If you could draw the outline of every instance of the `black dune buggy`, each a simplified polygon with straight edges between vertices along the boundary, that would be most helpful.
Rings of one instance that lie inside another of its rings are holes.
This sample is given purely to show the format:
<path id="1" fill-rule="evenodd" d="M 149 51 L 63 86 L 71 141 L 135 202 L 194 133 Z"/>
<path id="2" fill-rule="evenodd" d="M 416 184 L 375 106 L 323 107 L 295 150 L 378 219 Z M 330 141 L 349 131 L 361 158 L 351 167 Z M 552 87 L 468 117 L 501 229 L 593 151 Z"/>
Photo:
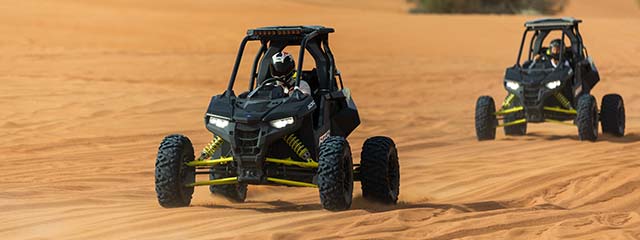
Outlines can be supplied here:
<path id="1" fill-rule="evenodd" d="M 514 66 L 506 69 L 504 81 L 504 86 L 508 93 L 498 111 L 491 96 L 480 96 L 476 102 L 475 123 L 476 133 L 478 140 L 490 140 L 495 139 L 496 127 L 504 127 L 505 135 L 525 135 L 527 130 L 527 123 L 550 122 L 577 126 L 580 140 L 596 141 L 598 134 L 598 122 L 600 121 L 603 132 L 618 136 L 623 136 L 625 129 L 625 111 L 622 97 L 617 94 L 609 94 L 604 96 L 601 103 L 603 108 L 599 112 L 595 97 L 589 93 L 599 80 L 599 74 L 593 61 L 589 56 L 578 27 L 582 21 L 572 18 L 546 18 L 526 22 L 517 61 Z M 556 67 L 550 62 L 545 62 L 544 58 L 535 58 L 548 53 L 549 49 L 543 46 L 543 41 L 553 32 L 562 34 L 559 60 Z M 521 65 L 520 61 L 526 46 L 528 58 Z M 527 44 L 527 36 L 530 31 L 534 34 Z M 570 46 L 565 45 L 566 38 L 570 42 Z M 502 125 L 497 121 L 503 119 Z"/>
<path id="2" fill-rule="evenodd" d="M 162 207 L 180 207 L 190 205 L 195 186 L 208 185 L 212 193 L 218 194 L 236 202 L 244 202 L 247 192 L 247 185 L 260 184 L 318 188 L 321 204 L 326 209 L 334 211 L 349 209 L 352 201 L 353 181 L 361 181 L 363 197 L 378 202 L 390 204 L 396 203 L 399 195 L 399 169 L 398 154 L 394 142 L 389 137 L 373 137 L 366 140 L 362 149 L 360 164 L 353 164 L 350 147 L 346 138 L 360 123 L 359 115 L 348 88 L 344 88 L 341 76 L 329 47 L 328 36 L 335 29 L 319 26 L 282 26 L 278 27 L 266 27 L 249 30 L 240 47 L 227 89 L 223 94 L 212 97 L 204 119 L 206 127 L 214 136 L 196 160 L 190 139 L 181 135 L 171 135 L 164 138 L 158 150 L 155 173 L 155 183 L 158 201 Z M 313 92 L 307 96 L 295 87 L 291 94 L 285 94 L 282 87 L 272 84 L 279 79 L 271 78 L 270 67 L 272 56 L 288 46 L 300 46 L 298 60 L 296 86 L 303 80 L 308 83 Z M 261 44 L 253 63 L 248 91 L 235 95 L 233 87 L 245 47 L 252 40 Z M 315 60 L 315 69 L 303 70 L 305 51 Z M 210 178 L 205 181 L 195 181 L 198 174 L 206 174 Z"/>

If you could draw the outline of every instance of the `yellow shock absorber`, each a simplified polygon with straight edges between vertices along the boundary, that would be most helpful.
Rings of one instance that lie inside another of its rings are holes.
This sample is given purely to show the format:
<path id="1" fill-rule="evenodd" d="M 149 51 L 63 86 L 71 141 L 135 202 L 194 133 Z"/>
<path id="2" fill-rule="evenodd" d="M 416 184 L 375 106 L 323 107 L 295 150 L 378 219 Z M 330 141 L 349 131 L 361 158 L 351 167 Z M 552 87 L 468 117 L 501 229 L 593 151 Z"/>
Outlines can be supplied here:
<path id="1" fill-rule="evenodd" d="M 221 137 L 217 136 L 214 136 L 212 141 L 206 146 L 204 148 L 201 153 L 200 158 L 199 156 L 198 160 L 204 160 L 212 156 L 215 152 L 222 144 L 224 141 Z"/>
<path id="2" fill-rule="evenodd" d="M 298 156 L 308 162 L 314 162 L 312 161 L 310 153 L 306 147 L 298 137 L 293 134 L 292 134 L 285 136 L 283 140 L 285 141 Z"/>
<path id="3" fill-rule="evenodd" d="M 561 103 L 564 108 L 568 109 L 572 109 L 572 107 L 569 101 L 565 96 L 558 92 L 556 92 L 555 95 L 556 99 Z"/>
<path id="4" fill-rule="evenodd" d="M 505 99 L 502 104 L 503 108 L 509 106 L 512 102 L 515 97 L 515 95 L 510 93 Z"/>

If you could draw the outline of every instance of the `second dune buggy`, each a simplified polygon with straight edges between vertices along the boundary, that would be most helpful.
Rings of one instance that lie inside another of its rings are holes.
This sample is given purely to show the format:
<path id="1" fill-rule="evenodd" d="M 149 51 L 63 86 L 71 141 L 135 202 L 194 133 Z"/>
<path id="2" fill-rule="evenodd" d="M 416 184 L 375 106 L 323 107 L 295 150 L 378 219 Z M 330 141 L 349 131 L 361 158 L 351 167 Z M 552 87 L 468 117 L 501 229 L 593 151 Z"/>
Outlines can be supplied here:
<path id="1" fill-rule="evenodd" d="M 398 155 L 394 141 L 387 137 L 373 137 L 366 140 L 362 148 L 360 164 L 353 164 L 350 146 L 346 138 L 360 123 L 358 112 L 349 89 L 343 87 L 342 77 L 336 66 L 333 55 L 329 47 L 328 35 L 335 29 L 319 26 L 284 26 L 250 29 L 241 44 L 228 87 L 223 94 L 212 97 L 204 118 L 206 128 L 214 134 L 212 140 L 196 159 L 191 141 L 183 135 L 171 135 L 164 138 L 158 150 L 155 172 L 155 187 L 160 205 L 164 207 L 178 207 L 190 205 L 195 186 L 208 185 L 212 193 L 221 195 L 233 201 L 244 202 L 248 185 L 257 184 L 318 188 L 321 205 L 326 209 L 336 211 L 350 208 L 354 181 L 361 181 L 363 197 L 378 202 L 392 204 L 397 203 L 399 192 L 399 168 Z M 289 95 L 282 93 L 282 89 L 274 86 L 270 71 L 272 56 L 289 46 L 299 47 L 297 75 L 296 87 L 303 80 L 309 84 L 312 91 L 311 95 L 305 95 L 297 88 Z M 245 47 L 250 40 L 261 44 L 253 62 L 248 90 L 236 96 L 233 87 Z M 311 56 L 315 63 L 315 69 L 303 70 L 305 52 Z M 207 174 L 209 180 L 197 181 L 196 175 Z"/>
<path id="2" fill-rule="evenodd" d="M 506 69 L 504 81 L 504 86 L 508 93 L 497 112 L 492 96 L 480 96 L 476 102 L 475 121 L 477 140 L 490 140 L 495 139 L 497 127 L 504 127 L 505 135 L 525 135 L 527 131 L 527 123 L 550 122 L 577 126 L 579 140 L 597 141 L 599 122 L 602 127 L 602 131 L 616 136 L 623 136 L 625 129 L 625 111 L 622 97 L 617 94 L 609 94 L 602 97 L 601 108 L 599 112 L 596 99 L 590 92 L 600 79 L 599 74 L 595 65 L 588 53 L 579 30 L 580 20 L 572 18 L 545 18 L 526 22 L 517 62 L 514 66 Z M 536 58 L 550 53 L 550 48 L 544 47 L 543 42 L 553 33 L 561 33 L 559 59 L 555 65 L 545 61 L 545 57 Z M 520 65 L 524 48 L 527 59 Z M 532 32 L 533 36 L 527 44 L 527 34 Z M 567 38 L 570 46 L 564 45 Z M 501 125 L 498 120 L 504 120 Z"/>

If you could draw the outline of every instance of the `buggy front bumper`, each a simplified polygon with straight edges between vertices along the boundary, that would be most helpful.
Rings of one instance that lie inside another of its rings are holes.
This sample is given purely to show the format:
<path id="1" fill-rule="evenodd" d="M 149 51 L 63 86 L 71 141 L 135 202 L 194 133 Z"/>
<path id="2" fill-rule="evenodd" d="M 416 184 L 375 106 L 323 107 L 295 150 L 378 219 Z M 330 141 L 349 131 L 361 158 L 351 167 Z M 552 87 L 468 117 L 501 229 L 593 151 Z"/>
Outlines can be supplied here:
<path id="1" fill-rule="evenodd" d="M 208 166 L 217 165 L 216 161 L 227 162 L 235 161 L 237 177 L 237 181 L 243 183 L 260 184 L 266 182 L 265 165 L 266 162 L 279 162 L 283 164 L 292 164 L 300 167 L 308 163 L 302 162 L 294 163 L 285 159 L 266 158 L 269 147 L 276 141 L 294 132 L 302 126 L 302 122 L 296 119 L 293 124 L 280 128 L 271 127 L 268 122 L 258 121 L 253 122 L 235 121 L 230 121 L 229 125 L 223 128 L 218 127 L 212 124 L 206 124 L 207 129 L 227 142 L 231 144 L 233 156 L 224 159 L 206 160 L 195 164 L 213 164 Z"/>
<path id="2" fill-rule="evenodd" d="M 574 119 L 576 112 L 572 107 L 570 103 L 561 93 L 561 88 L 549 89 L 543 86 L 530 86 L 524 85 L 517 90 L 507 89 L 509 93 L 516 97 L 512 100 L 515 102 L 508 105 L 517 107 L 505 108 L 507 106 L 506 101 L 503 105 L 503 108 L 498 111 L 496 115 L 502 115 L 511 114 L 522 111 L 524 118 L 528 122 L 548 122 L 547 119 L 564 120 Z M 560 103 L 561 106 L 554 106 L 555 104 L 549 106 L 550 102 L 556 103 Z"/>

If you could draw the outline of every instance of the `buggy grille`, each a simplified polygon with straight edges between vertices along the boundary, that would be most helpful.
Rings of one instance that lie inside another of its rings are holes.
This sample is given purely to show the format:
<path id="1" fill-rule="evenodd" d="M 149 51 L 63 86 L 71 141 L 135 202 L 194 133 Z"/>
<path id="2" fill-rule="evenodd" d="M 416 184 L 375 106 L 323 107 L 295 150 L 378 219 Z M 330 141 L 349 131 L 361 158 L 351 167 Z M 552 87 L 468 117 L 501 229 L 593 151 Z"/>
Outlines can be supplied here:
<path id="1" fill-rule="evenodd" d="M 258 144 L 260 136 L 260 129 L 258 128 L 251 127 L 244 125 L 237 125 L 235 134 L 236 142 L 236 146 L 237 154 L 244 155 L 256 155 L 259 153 L 259 149 Z"/>
<path id="2" fill-rule="evenodd" d="M 527 106 L 533 106 L 538 105 L 539 101 L 538 102 L 539 96 L 539 89 L 537 88 L 525 87 L 523 93 L 524 101 L 524 105 Z"/>

